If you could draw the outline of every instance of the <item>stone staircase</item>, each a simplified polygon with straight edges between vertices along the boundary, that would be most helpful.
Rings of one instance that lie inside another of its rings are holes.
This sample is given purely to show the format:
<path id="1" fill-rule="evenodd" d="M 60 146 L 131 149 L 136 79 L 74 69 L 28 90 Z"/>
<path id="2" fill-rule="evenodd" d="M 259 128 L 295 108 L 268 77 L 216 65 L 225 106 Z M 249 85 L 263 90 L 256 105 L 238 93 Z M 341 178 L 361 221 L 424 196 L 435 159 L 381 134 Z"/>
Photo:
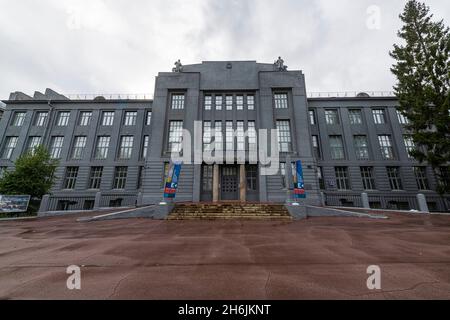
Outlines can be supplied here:
<path id="1" fill-rule="evenodd" d="M 292 218 L 286 208 L 280 204 L 262 204 L 240 203 L 229 203 L 207 204 L 202 203 L 198 204 L 177 204 L 171 214 L 169 215 L 168 220 L 232 220 L 236 219 L 245 220 L 257 220 L 280 221 L 292 221 Z"/>

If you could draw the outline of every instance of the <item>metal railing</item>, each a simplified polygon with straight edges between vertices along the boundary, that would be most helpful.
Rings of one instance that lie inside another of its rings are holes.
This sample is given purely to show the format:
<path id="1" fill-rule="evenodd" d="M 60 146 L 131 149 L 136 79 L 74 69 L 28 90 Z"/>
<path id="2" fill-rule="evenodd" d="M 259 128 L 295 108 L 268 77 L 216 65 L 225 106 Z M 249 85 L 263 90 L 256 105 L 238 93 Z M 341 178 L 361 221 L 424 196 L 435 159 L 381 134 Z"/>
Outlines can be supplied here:
<path id="1" fill-rule="evenodd" d="M 152 100 L 154 97 L 154 95 L 150 93 L 144 93 L 132 94 L 128 93 L 120 94 L 121 93 L 113 94 L 109 94 L 103 93 L 105 94 L 61 94 L 71 100 L 94 100 L 98 101 L 105 100 Z"/>
<path id="2" fill-rule="evenodd" d="M 58 211 L 78 211 L 93 210 L 99 208 L 128 207 L 133 207 L 137 205 L 138 196 L 136 193 L 118 192 L 107 192 L 98 194 L 101 194 L 96 203 L 97 194 L 73 196 L 61 194 L 48 196 L 48 203 L 46 208 L 41 208 L 45 211 L 53 212 Z"/>
<path id="3" fill-rule="evenodd" d="M 104 208 L 109 207 L 123 207 L 136 206 L 137 204 L 137 196 L 135 192 L 135 194 L 117 193 L 113 193 L 105 194 L 107 193 L 103 194 L 102 194 L 100 202 L 100 207 Z"/>
<path id="4" fill-rule="evenodd" d="M 307 97 L 310 98 L 332 98 L 363 97 L 361 98 L 368 97 L 395 97 L 395 93 L 392 91 L 344 91 L 342 92 L 307 92 Z"/>
<path id="5" fill-rule="evenodd" d="M 73 211 L 92 210 L 94 206 L 95 199 L 95 195 L 91 196 L 52 196 L 50 197 L 47 211 Z"/>

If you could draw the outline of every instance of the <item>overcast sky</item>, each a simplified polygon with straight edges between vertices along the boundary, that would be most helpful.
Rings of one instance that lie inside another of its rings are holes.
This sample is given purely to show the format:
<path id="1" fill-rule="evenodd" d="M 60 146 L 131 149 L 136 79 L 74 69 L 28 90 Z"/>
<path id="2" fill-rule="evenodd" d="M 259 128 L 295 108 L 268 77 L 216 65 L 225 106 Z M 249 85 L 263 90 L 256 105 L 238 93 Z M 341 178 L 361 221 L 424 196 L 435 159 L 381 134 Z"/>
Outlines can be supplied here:
<path id="1" fill-rule="evenodd" d="M 154 78 L 159 71 L 170 71 L 176 58 L 184 64 L 197 63 L 206 60 L 255 60 L 271 64 L 280 54 L 290 69 L 302 69 L 306 75 L 307 91 L 333 91 L 390 90 L 395 81 L 389 70 L 392 61 L 388 54 L 396 40 L 396 33 L 400 25 L 398 17 L 405 4 L 404 0 L 222 0 L 38 0 L 0 0 L 0 98 L 7 98 L 11 91 L 22 91 L 31 95 L 48 87 L 62 93 L 152 93 L 154 89 Z M 448 26 L 450 19 L 450 0 L 426 0 L 436 18 L 444 19 Z"/>

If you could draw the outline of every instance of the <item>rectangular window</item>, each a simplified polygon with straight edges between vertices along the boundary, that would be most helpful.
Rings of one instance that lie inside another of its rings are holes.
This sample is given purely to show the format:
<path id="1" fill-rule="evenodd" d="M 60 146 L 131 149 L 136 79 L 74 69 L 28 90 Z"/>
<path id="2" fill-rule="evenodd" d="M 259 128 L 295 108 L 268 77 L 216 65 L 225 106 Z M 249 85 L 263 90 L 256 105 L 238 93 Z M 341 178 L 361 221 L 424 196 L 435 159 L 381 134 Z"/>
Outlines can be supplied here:
<path id="1" fill-rule="evenodd" d="M 315 111 L 313 110 L 309 110 L 309 120 L 311 125 L 316 125 L 316 120 Z"/>
<path id="2" fill-rule="evenodd" d="M 113 189 L 125 189 L 126 186 L 127 176 L 128 167 L 116 167 L 115 169 L 114 182 Z"/>
<path id="3" fill-rule="evenodd" d="M 184 109 L 185 99 L 185 94 L 172 94 L 171 108 L 175 110 L 182 110 Z"/>
<path id="4" fill-rule="evenodd" d="M 149 136 L 147 135 L 145 136 L 144 136 L 142 152 L 141 158 L 145 160 L 146 158 L 147 160 L 149 145 Z"/>
<path id="5" fill-rule="evenodd" d="M 278 120 L 276 123 L 276 127 L 278 131 L 278 136 L 279 152 L 290 152 L 292 149 L 291 138 L 290 121 L 288 120 Z"/>
<path id="6" fill-rule="evenodd" d="M 319 187 L 321 190 L 325 190 L 325 182 L 323 174 L 323 169 L 322 167 L 318 167 L 317 170 L 317 176 L 319 183 Z"/>
<path id="7" fill-rule="evenodd" d="M 331 109 L 333 110 L 325 110 L 325 116 L 326 124 L 331 125 L 337 125 L 340 123 L 339 118 L 338 111 L 335 109 Z"/>
<path id="8" fill-rule="evenodd" d="M 63 186 L 63 189 L 75 189 L 76 182 L 79 168 L 77 167 L 67 167 Z"/>
<path id="9" fill-rule="evenodd" d="M 400 174 L 400 168 L 398 167 L 387 167 L 387 172 L 390 184 L 391 190 L 401 190 L 403 189 Z"/>
<path id="10" fill-rule="evenodd" d="M 274 96 L 275 108 L 278 109 L 287 109 L 288 107 L 288 94 L 286 93 L 275 93 Z"/>
<path id="11" fill-rule="evenodd" d="M 235 150 L 234 149 L 234 137 L 233 126 L 233 122 L 231 121 L 226 121 L 226 129 L 225 127 L 226 135 L 226 150 L 231 151 Z"/>
<path id="12" fill-rule="evenodd" d="M 358 125 L 362 124 L 362 113 L 360 109 L 352 109 L 350 110 L 349 111 L 349 116 L 350 124 L 354 125 Z"/>
<path id="13" fill-rule="evenodd" d="M 383 159 L 387 160 L 391 160 L 394 159 L 394 153 L 392 145 L 391 138 L 389 135 L 379 135 L 378 137 L 380 149 Z"/>
<path id="14" fill-rule="evenodd" d="M 258 150 L 257 149 L 257 137 L 255 121 L 248 121 L 248 136 L 249 150 L 254 151 Z"/>
<path id="15" fill-rule="evenodd" d="M 205 98 L 205 110 L 211 110 L 212 108 L 212 96 L 210 95 L 206 95 Z"/>
<path id="16" fill-rule="evenodd" d="M 27 149 L 27 152 L 29 152 L 33 153 L 36 147 L 38 147 L 41 143 L 41 137 L 37 136 L 33 136 L 35 137 L 29 137 Z"/>
<path id="17" fill-rule="evenodd" d="M 144 168 L 143 166 L 139 166 L 138 171 L 137 185 L 137 189 L 141 189 L 144 175 Z"/>
<path id="18" fill-rule="evenodd" d="M 215 121 L 215 138 L 214 136 L 215 142 L 215 150 L 218 151 L 222 151 L 223 149 L 223 139 L 222 126 L 222 122 L 220 121 Z"/>
<path id="19" fill-rule="evenodd" d="M 14 114 L 13 123 L 12 121 L 12 126 L 16 126 L 18 127 L 23 126 L 26 115 L 26 112 L 15 112 Z"/>
<path id="20" fill-rule="evenodd" d="M 236 102 L 237 110 L 243 110 L 244 108 L 244 96 L 240 95 L 237 95 L 236 98 Z"/>
<path id="21" fill-rule="evenodd" d="M 246 167 L 246 187 L 248 191 L 257 191 L 258 189 L 258 170 L 257 166 L 253 165 L 249 165 L 247 166 Z"/>
<path id="22" fill-rule="evenodd" d="M 76 137 L 75 137 L 73 150 L 72 155 L 72 159 L 75 160 L 79 160 L 83 159 L 86 146 L 87 138 L 86 136 L 78 136 Z"/>
<path id="23" fill-rule="evenodd" d="M 376 124 L 384 124 L 386 123 L 386 119 L 385 110 L 383 109 L 374 109 L 372 110 L 374 122 Z"/>
<path id="24" fill-rule="evenodd" d="M 64 137 L 62 136 L 55 136 L 51 138 L 51 143 L 50 154 L 52 159 L 60 159 L 64 142 Z"/>
<path id="25" fill-rule="evenodd" d="M 92 167 L 90 172 L 89 189 L 100 189 L 102 176 L 103 172 L 103 167 Z"/>
<path id="26" fill-rule="evenodd" d="M 11 137 L 7 137 L 5 141 L 5 146 L 3 152 L 3 156 L 2 154 L 3 159 L 11 159 L 12 156 L 15 149 L 17 145 L 18 139 L 18 137 L 13 136 Z"/>
<path id="27" fill-rule="evenodd" d="M 120 140 L 119 159 L 125 160 L 126 159 L 131 159 L 133 148 L 134 140 L 134 136 L 122 136 Z"/>
<path id="28" fill-rule="evenodd" d="M 146 118 L 146 124 L 147 126 L 151 125 L 152 113 L 152 111 L 147 111 Z"/>
<path id="29" fill-rule="evenodd" d="M 427 179 L 426 167 L 413 167 L 413 170 L 415 175 L 417 186 L 419 190 L 429 190 L 428 177 Z"/>
<path id="30" fill-rule="evenodd" d="M 407 117 L 403 115 L 401 111 L 397 110 L 396 113 L 397 111 L 397 116 L 400 124 L 406 125 L 404 124 L 409 124 L 409 121 Z"/>
<path id="31" fill-rule="evenodd" d="M 68 126 L 68 124 L 70 116 L 70 112 L 62 111 L 64 112 L 59 112 L 57 122 L 57 126 L 63 127 Z"/>
<path id="32" fill-rule="evenodd" d="M 170 121 L 169 124 L 169 132 L 168 147 L 168 151 L 171 152 L 181 152 L 182 150 L 182 143 L 183 125 L 183 121 Z"/>
<path id="33" fill-rule="evenodd" d="M 317 159 L 321 159 L 321 155 L 319 141 L 319 137 L 317 135 L 313 135 L 312 138 L 313 151 L 314 155 Z"/>
<path id="34" fill-rule="evenodd" d="M 240 151 L 244 151 L 245 149 L 245 138 L 244 125 L 244 121 L 237 121 L 236 135 L 237 137 L 237 150 Z"/>
<path id="35" fill-rule="evenodd" d="M 104 111 L 102 115 L 102 126 L 112 126 L 114 122 L 115 111 Z"/>
<path id="36" fill-rule="evenodd" d="M 247 95 L 247 109 L 250 110 L 254 110 L 255 108 L 255 97 L 252 95 Z"/>
<path id="37" fill-rule="evenodd" d="M 343 160 L 345 159 L 345 155 L 343 143 L 342 136 L 335 135 L 329 137 L 330 142 L 330 146 L 331 158 L 334 160 Z"/>
<path id="38" fill-rule="evenodd" d="M 35 122 L 35 126 L 41 127 L 46 125 L 47 120 L 48 116 L 48 112 L 37 112 Z"/>
<path id="39" fill-rule="evenodd" d="M 413 138 L 409 135 L 404 135 L 404 142 L 405 146 L 408 156 L 410 159 L 414 159 L 412 153 L 416 148 Z"/>
<path id="40" fill-rule="evenodd" d="M 91 111 L 84 111 L 80 113 L 79 127 L 80 126 L 90 126 L 91 123 L 92 113 Z"/>
<path id="41" fill-rule="evenodd" d="M 347 167 L 335 167 L 335 173 L 336 179 L 337 189 L 342 190 L 350 190 L 350 182 L 349 178 L 348 169 Z"/>
<path id="42" fill-rule="evenodd" d="M 233 96 L 229 95 L 227 95 L 226 98 L 226 110 L 229 111 L 233 110 Z"/>
<path id="43" fill-rule="evenodd" d="M 97 140 L 97 142 L 95 154 L 95 159 L 102 160 L 107 158 L 109 148 L 110 140 L 111 139 L 110 136 L 99 136 Z"/>
<path id="44" fill-rule="evenodd" d="M 369 160 L 369 149 L 367 137 L 363 135 L 358 135 L 354 136 L 354 146 L 357 160 Z"/>
<path id="45" fill-rule="evenodd" d="M 222 110 L 223 102 L 223 97 L 220 95 L 216 95 L 215 98 L 215 104 L 216 110 Z"/>
<path id="46" fill-rule="evenodd" d="M 211 121 L 204 121 L 203 126 L 203 150 L 206 151 L 212 151 L 212 132 Z"/>
<path id="47" fill-rule="evenodd" d="M 363 186 L 364 190 L 376 190 L 374 176 L 373 171 L 373 167 L 361 167 L 360 169 Z"/>
<path id="48" fill-rule="evenodd" d="M 202 177 L 202 191 L 205 192 L 211 192 L 213 187 L 213 166 L 211 165 L 203 165 L 202 170 L 203 168 Z"/>
<path id="49" fill-rule="evenodd" d="M 128 111 L 126 112 L 125 113 L 124 122 L 124 126 L 135 126 L 136 124 L 137 116 L 137 112 L 135 111 Z"/>

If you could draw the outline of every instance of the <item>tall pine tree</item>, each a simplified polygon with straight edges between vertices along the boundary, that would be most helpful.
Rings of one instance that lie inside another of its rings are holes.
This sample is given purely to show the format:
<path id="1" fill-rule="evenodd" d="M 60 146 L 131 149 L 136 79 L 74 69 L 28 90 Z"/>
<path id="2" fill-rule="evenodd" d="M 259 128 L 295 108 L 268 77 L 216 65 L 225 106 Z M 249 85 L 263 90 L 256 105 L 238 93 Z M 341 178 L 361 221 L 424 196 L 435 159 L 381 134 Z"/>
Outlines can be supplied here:
<path id="1" fill-rule="evenodd" d="M 448 166 L 450 159 L 450 116 L 449 112 L 450 106 L 449 93 L 450 74 L 449 67 L 450 35 L 449 28 L 445 26 L 443 21 L 433 21 L 433 16 L 426 5 L 416 0 L 408 1 L 400 18 L 404 24 L 397 35 L 403 40 L 401 44 L 394 45 L 394 49 L 390 54 L 396 61 L 391 70 L 398 80 L 394 89 L 400 105 L 399 110 L 408 118 L 409 123 L 406 127 L 410 132 L 417 149 L 412 154 L 419 162 L 428 162 L 432 167 L 439 181 L 438 191 L 442 194 L 450 192 L 450 186 Z"/>

